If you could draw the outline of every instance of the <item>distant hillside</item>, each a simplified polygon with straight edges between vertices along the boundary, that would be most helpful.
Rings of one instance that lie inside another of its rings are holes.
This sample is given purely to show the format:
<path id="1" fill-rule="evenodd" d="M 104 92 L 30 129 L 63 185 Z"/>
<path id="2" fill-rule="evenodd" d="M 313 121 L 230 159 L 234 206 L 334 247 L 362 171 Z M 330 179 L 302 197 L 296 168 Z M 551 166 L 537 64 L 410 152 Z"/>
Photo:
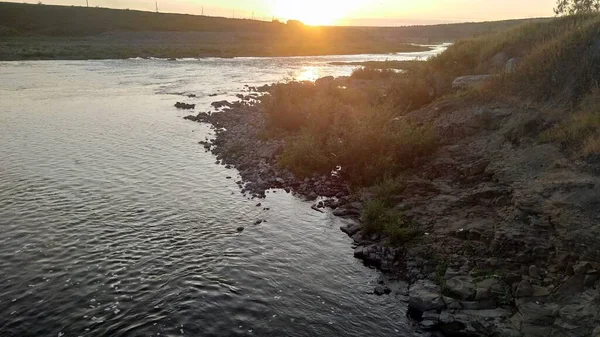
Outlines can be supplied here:
<path id="1" fill-rule="evenodd" d="M 142 57 L 225 57 L 248 56 L 284 56 L 411 52 L 427 50 L 428 48 L 411 44 L 429 44 L 447 42 L 504 29 L 521 24 L 527 20 L 387 28 L 377 27 L 313 27 L 296 24 L 192 15 L 159 13 L 129 10 L 67 6 L 39 5 L 0 2 L 0 56 L 0 60 L 43 59 L 96 59 Z"/>
<path id="2" fill-rule="evenodd" d="M 0 34 L 23 35 L 82 36 L 115 31 L 172 31 L 225 32 L 274 32 L 282 30 L 285 25 L 278 22 L 267 22 L 254 20 L 238 19 L 181 14 L 158 13 L 144 11 L 47 5 L 37 5 L 0 2 Z M 445 41 L 451 41 L 480 34 L 506 29 L 530 20 L 509 20 L 507 21 L 472 23 L 450 24 L 426 26 L 414 26 L 387 28 L 373 27 L 328 27 L 327 30 L 336 32 L 360 30 L 395 38 L 403 38 L 407 40 L 429 40 L 433 42 Z"/>

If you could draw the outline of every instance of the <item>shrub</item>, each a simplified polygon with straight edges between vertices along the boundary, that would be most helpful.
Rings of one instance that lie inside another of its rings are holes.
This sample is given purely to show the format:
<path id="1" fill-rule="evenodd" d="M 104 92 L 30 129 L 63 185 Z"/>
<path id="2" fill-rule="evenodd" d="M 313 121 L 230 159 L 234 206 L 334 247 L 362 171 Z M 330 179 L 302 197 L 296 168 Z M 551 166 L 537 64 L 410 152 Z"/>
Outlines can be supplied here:
<path id="1" fill-rule="evenodd" d="M 359 67 L 353 71 L 350 77 L 353 79 L 370 80 L 383 80 L 388 79 L 397 74 L 397 72 L 390 68 L 385 68 L 363 67 Z"/>
<path id="2" fill-rule="evenodd" d="M 385 202 L 378 199 L 374 199 L 369 201 L 364 205 L 361 216 L 361 220 L 363 224 L 363 228 L 367 234 L 380 233 L 386 234 L 392 243 L 398 243 L 405 242 L 420 234 L 418 231 L 410 226 L 405 220 L 401 212 L 393 208 L 390 208 Z"/>
<path id="3" fill-rule="evenodd" d="M 300 135 L 292 137 L 285 148 L 279 159 L 279 164 L 291 170 L 297 177 L 306 177 L 310 176 L 314 173 L 326 173 L 331 172 L 333 168 L 331 161 L 321 144 L 310 132 L 302 132 Z"/>
<path id="4" fill-rule="evenodd" d="M 590 94 L 583 99 L 578 110 L 553 127 L 545 131 L 541 135 L 541 140 L 547 142 L 555 142 L 560 143 L 563 148 L 569 152 L 579 155 L 587 155 L 600 153 L 600 89 L 594 89 Z"/>

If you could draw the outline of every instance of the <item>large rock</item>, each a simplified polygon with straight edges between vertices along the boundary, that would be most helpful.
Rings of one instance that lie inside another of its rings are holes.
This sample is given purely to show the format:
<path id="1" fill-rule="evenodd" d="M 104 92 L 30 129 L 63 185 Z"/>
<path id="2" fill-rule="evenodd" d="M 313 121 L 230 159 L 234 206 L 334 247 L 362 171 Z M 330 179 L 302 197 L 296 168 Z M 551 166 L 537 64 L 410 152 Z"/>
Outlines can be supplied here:
<path id="1" fill-rule="evenodd" d="M 453 296 L 460 298 L 458 299 L 467 300 L 472 299 L 475 295 L 476 290 L 473 281 L 472 277 L 468 276 L 457 276 L 446 281 L 446 286 Z"/>
<path id="2" fill-rule="evenodd" d="M 434 310 L 440 310 L 444 308 L 445 304 L 440 293 L 440 288 L 432 282 L 427 280 L 419 280 L 409 288 L 409 309 L 411 309 L 421 313 Z"/>
<path id="3" fill-rule="evenodd" d="M 506 63 L 505 68 L 505 72 L 508 73 L 514 73 L 516 70 L 520 62 L 520 59 L 518 58 L 510 58 Z"/>
<path id="4" fill-rule="evenodd" d="M 480 89 L 491 82 L 492 78 L 492 75 L 469 75 L 467 76 L 462 76 L 455 79 L 452 84 L 452 89 L 455 90 L 476 89 Z"/>
<path id="5" fill-rule="evenodd" d="M 535 302 L 526 302 L 518 306 L 519 313 L 523 316 L 523 324 L 528 324 L 540 326 L 551 326 L 554 322 L 558 314 L 558 310 L 559 306 L 555 304 L 542 304 Z"/>

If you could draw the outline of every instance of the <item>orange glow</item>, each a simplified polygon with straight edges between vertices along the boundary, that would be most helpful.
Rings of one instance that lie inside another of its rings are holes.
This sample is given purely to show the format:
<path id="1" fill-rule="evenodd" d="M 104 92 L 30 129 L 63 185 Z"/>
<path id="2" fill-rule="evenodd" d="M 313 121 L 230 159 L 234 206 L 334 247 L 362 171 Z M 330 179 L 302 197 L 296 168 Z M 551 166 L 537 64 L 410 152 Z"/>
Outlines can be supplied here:
<path id="1" fill-rule="evenodd" d="M 277 18 L 299 20 L 308 25 L 333 25 L 339 23 L 340 20 L 345 19 L 350 12 L 357 9 L 364 0 L 306 0 L 300 1 L 278 0 L 271 0 L 271 7 L 274 14 Z"/>

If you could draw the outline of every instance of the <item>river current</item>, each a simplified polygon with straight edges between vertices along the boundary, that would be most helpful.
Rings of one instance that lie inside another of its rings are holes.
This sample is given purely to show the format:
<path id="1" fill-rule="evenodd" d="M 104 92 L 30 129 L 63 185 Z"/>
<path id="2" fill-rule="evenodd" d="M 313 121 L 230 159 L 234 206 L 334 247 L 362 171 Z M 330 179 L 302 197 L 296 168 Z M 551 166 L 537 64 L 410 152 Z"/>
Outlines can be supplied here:
<path id="1" fill-rule="evenodd" d="M 425 58 L 438 52 L 439 48 L 429 53 L 314 57 L 158 60 L 138 59 L 125 60 L 0 62 L 0 336 L 420 336 L 406 317 L 406 305 L 393 296 L 378 297 L 371 294 L 380 274 L 353 258 L 351 240 L 338 229 L 344 220 L 310 209 L 310 204 L 282 191 L 270 191 L 265 200 L 250 200 L 241 195 L 236 182 L 237 172 L 215 164 L 215 158 L 197 143 L 212 134 L 208 126 L 181 119 L 188 113 L 172 107 L 178 101 L 198 104 L 196 111 L 207 111 L 212 101 L 232 98 L 247 85 L 255 86 L 291 78 L 312 80 L 325 75 L 348 75 L 353 67 L 328 65 L 334 61 L 393 60 Z M 236 231 L 239 226 L 247 227 L 241 234 Z M 254 226 L 256 219 L 267 221 Z"/>

